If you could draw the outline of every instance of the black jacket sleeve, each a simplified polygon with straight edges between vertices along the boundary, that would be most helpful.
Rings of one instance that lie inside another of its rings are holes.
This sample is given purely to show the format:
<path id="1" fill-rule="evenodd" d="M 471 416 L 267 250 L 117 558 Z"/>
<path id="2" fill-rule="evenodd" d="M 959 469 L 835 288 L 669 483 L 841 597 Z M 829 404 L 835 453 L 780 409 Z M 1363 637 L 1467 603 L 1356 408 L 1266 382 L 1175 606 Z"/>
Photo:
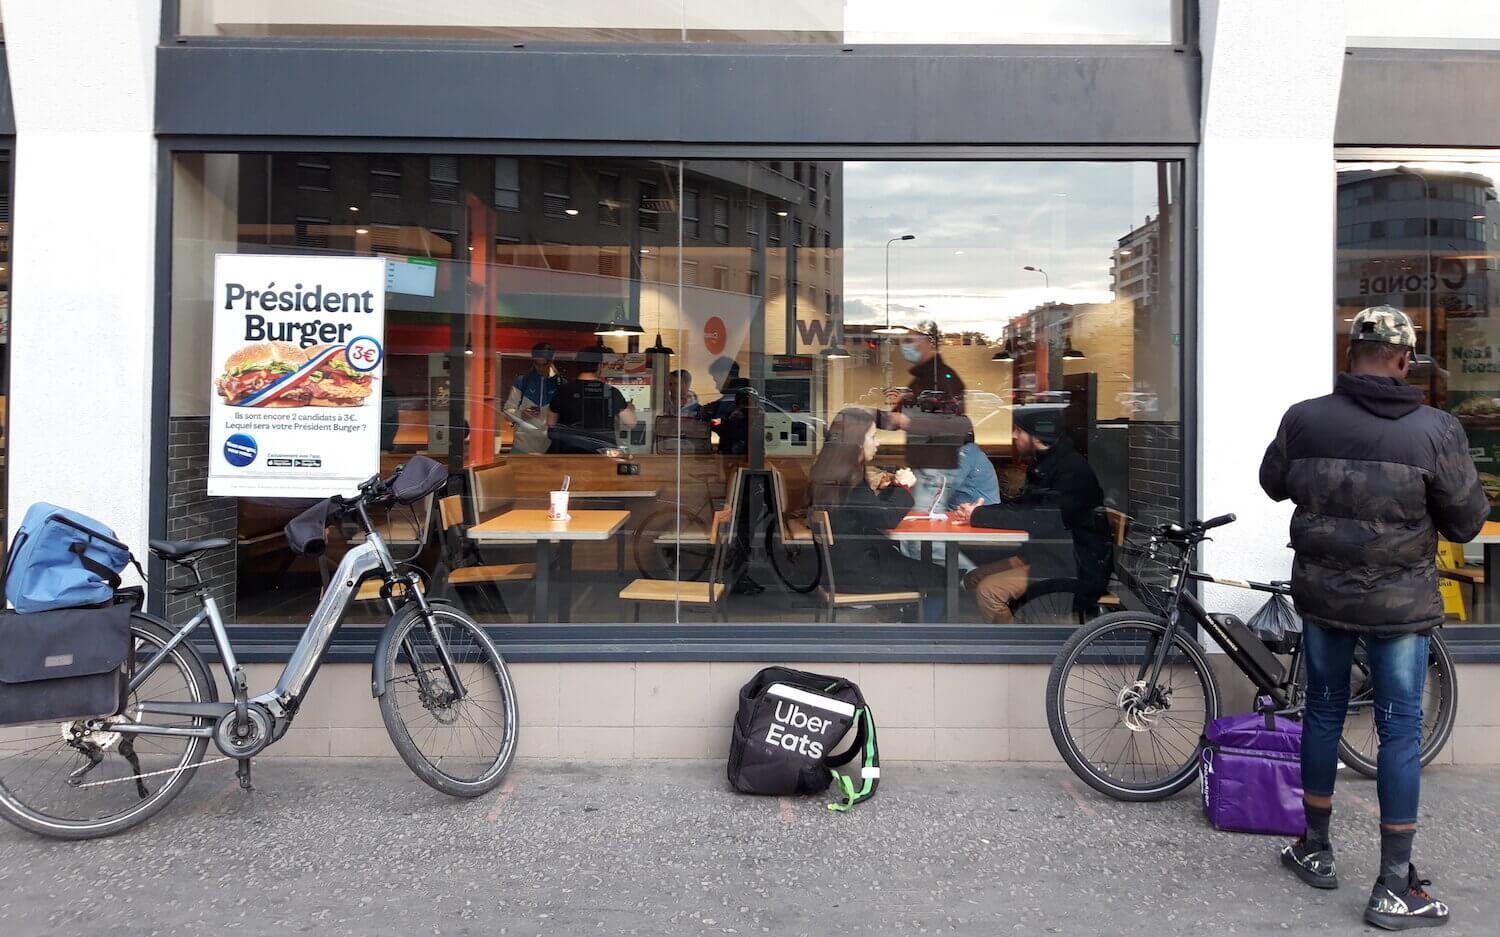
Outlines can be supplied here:
<path id="1" fill-rule="evenodd" d="M 893 485 L 877 492 L 865 484 L 856 484 L 846 494 L 844 504 L 832 512 L 832 523 L 836 530 L 842 529 L 865 536 L 880 535 L 898 526 L 902 520 L 913 508 L 914 500 L 908 489 Z"/>
<path id="2" fill-rule="evenodd" d="M 1466 434 L 1457 420 L 1450 417 L 1441 445 L 1434 473 L 1428 484 L 1428 505 L 1436 528 L 1445 539 L 1457 543 L 1469 542 L 1479 533 L 1490 513 L 1490 502 L 1479 480 L 1473 460 L 1470 456 Z"/>
<path id="3" fill-rule="evenodd" d="M 1266 450 L 1259 472 L 1259 480 L 1262 488 L 1273 501 L 1284 501 L 1290 496 L 1287 487 L 1287 448 L 1286 444 L 1289 420 L 1291 416 L 1290 412 L 1283 418 L 1275 437 Z"/>

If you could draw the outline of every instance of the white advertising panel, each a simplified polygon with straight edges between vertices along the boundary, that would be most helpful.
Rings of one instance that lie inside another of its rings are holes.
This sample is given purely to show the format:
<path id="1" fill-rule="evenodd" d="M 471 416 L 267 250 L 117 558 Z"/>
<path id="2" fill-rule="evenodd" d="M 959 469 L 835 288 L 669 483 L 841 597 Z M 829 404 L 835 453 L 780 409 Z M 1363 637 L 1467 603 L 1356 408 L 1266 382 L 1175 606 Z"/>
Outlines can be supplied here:
<path id="1" fill-rule="evenodd" d="M 215 496 L 314 497 L 353 493 L 358 483 L 378 472 L 386 265 L 384 259 L 283 255 L 219 254 L 215 261 L 208 495 Z"/>

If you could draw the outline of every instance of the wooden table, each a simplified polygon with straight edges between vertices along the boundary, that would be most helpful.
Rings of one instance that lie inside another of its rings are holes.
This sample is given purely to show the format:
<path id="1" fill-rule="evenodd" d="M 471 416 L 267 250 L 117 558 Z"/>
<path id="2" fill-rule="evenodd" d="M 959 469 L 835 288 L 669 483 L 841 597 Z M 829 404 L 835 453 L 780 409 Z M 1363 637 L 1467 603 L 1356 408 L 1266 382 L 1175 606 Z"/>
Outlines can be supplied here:
<path id="1" fill-rule="evenodd" d="M 614 489 L 582 490 L 570 489 L 569 493 L 570 501 L 579 500 L 618 502 L 620 507 L 625 507 L 624 502 L 635 500 L 656 500 L 660 493 L 660 488 L 638 488 L 636 489 Z M 623 573 L 625 568 L 625 541 L 623 537 L 616 540 L 617 572 Z"/>
<path id="2" fill-rule="evenodd" d="M 1500 609 L 1500 522 L 1486 521 L 1479 535 L 1471 542 L 1483 545 L 1483 562 L 1485 581 L 1483 590 L 1485 598 L 1484 608 L 1486 615 L 1492 615 L 1496 609 Z"/>
<path id="3" fill-rule="evenodd" d="M 920 515 L 909 515 L 897 527 L 888 532 L 890 539 L 899 542 L 918 542 L 922 544 L 922 559 L 931 563 L 931 545 L 936 542 L 950 545 L 945 551 L 944 565 L 948 617 L 955 621 L 959 605 L 958 544 L 1023 544 L 1029 540 L 1028 532 L 1017 530 L 973 527 L 944 520 L 936 520 Z"/>
<path id="4" fill-rule="evenodd" d="M 607 541 L 615 536 L 631 515 L 626 510 L 571 510 L 571 518 L 565 521 L 550 520 L 546 509 L 518 509 L 509 511 L 469 528 L 468 536 L 478 542 L 535 541 L 536 547 L 536 579 L 532 621 L 538 623 L 548 622 L 548 589 L 552 559 L 552 545 L 557 544 L 564 575 L 559 588 L 558 621 L 567 622 L 570 616 L 571 584 L 571 544 L 577 541 Z"/>

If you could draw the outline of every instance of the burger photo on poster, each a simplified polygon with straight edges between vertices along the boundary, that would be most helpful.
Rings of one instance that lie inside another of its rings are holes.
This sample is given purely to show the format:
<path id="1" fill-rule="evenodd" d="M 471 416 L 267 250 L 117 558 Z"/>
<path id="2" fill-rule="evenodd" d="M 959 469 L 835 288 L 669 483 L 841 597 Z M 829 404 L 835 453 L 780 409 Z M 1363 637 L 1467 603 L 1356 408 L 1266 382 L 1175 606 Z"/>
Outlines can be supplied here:
<path id="1" fill-rule="evenodd" d="M 305 350 L 287 342 L 261 342 L 243 346 L 225 361 L 223 375 L 215 382 L 217 391 L 227 406 L 240 408 L 353 407 L 363 405 L 372 394 L 374 379 L 371 374 L 360 372 L 352 367 L 342 346 L 321 345 Z"/>

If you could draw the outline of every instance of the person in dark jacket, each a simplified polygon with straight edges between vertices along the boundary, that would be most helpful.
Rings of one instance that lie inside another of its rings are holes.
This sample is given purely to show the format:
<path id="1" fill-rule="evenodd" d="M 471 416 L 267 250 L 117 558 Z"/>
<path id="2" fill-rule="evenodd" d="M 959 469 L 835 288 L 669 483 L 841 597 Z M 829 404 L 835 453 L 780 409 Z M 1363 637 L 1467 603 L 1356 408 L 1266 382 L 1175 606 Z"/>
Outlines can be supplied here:
<path id="1" fill-rule="evenodd" d="M 1376 701 L 1381 829 L 1380 873 L 1365 912 L 1365 921 L 1387 929 L 1437 926 L 1448 921 L 1448 907 L 1430 896 L 1410 860 L 1418 815 L 1423 688 L 1428 666 L 1428 637 L 1444 618 L 1435 564 L 1439 536 L 1460 544 L 1478 535 L 1490 508 L 1469 454 L 1465 432 L 1453 415 L 1422 405 L 1422 393 L 1403 381 L 1415 356 L 1416 334 L 1409 317 L 1392 306 L 1366 308 L 1353 319 L 1349 356 L 1350 372 L 1338 374 L 1333 394 L 1295 404 L 1286 414 L 1260 468 L 1260 484 L 1271 498 L 1295 503 L 1291 527 L 1293 599 L 1304 621 L 1308 685 L 1301 760 L 1307 822 L 1305 836 L 1281 850 L 1282 861 L 1306 883 L 1323 889 L 1337 886 L 1329 829 L 1339 744 L 1347 709 L 1351 666 L 1357 643 L 1366 647 Z"/>
<path id="2" fill-rule="evenodd" d="M 977 527 L 1026 530 L 1030 537 L 1017 556 L 977 568 L 965 580 L 976 595 L 986 621 L 1003 625 L 1014 621 L 1012 606 L 1030 583 L 1049 578 L 1078 578 L 1081 590 L 1094 597 L 1105 592 L 1111 570 L 1112 544 L 1095 512 L 1103 503 L 1103 492 L 1095 472 L 1064 431 L 1064 408 L 1056 405 L 1024 405 L 1013 410 L 1013 449 L 1019 458 L 1031 460 L 1023 486 L 1014 498 L 995 504 L 985 504 L 983 498 L 958 506 L 951 515 L 955 521 Z"/>
<path id="3" fill-rule="evenodd" d="M 830 424 L 824 445 L 812 467 L 809 479 L 809 508 L 829 513 L 833 536 L 832 559 L 835 587 L 842 592 L 885 592 L 916 589 L 924 594 L 924 618 L 931 623 L 944 620 L 943 574 L 935 565 L 902 555 L 888 535 L 915 506 L 910 490 L 917 479 L 908 467 L 892 473 L 869 471 L 878 448 L 875 411 L 854 407 L 842 410 Z"/>

